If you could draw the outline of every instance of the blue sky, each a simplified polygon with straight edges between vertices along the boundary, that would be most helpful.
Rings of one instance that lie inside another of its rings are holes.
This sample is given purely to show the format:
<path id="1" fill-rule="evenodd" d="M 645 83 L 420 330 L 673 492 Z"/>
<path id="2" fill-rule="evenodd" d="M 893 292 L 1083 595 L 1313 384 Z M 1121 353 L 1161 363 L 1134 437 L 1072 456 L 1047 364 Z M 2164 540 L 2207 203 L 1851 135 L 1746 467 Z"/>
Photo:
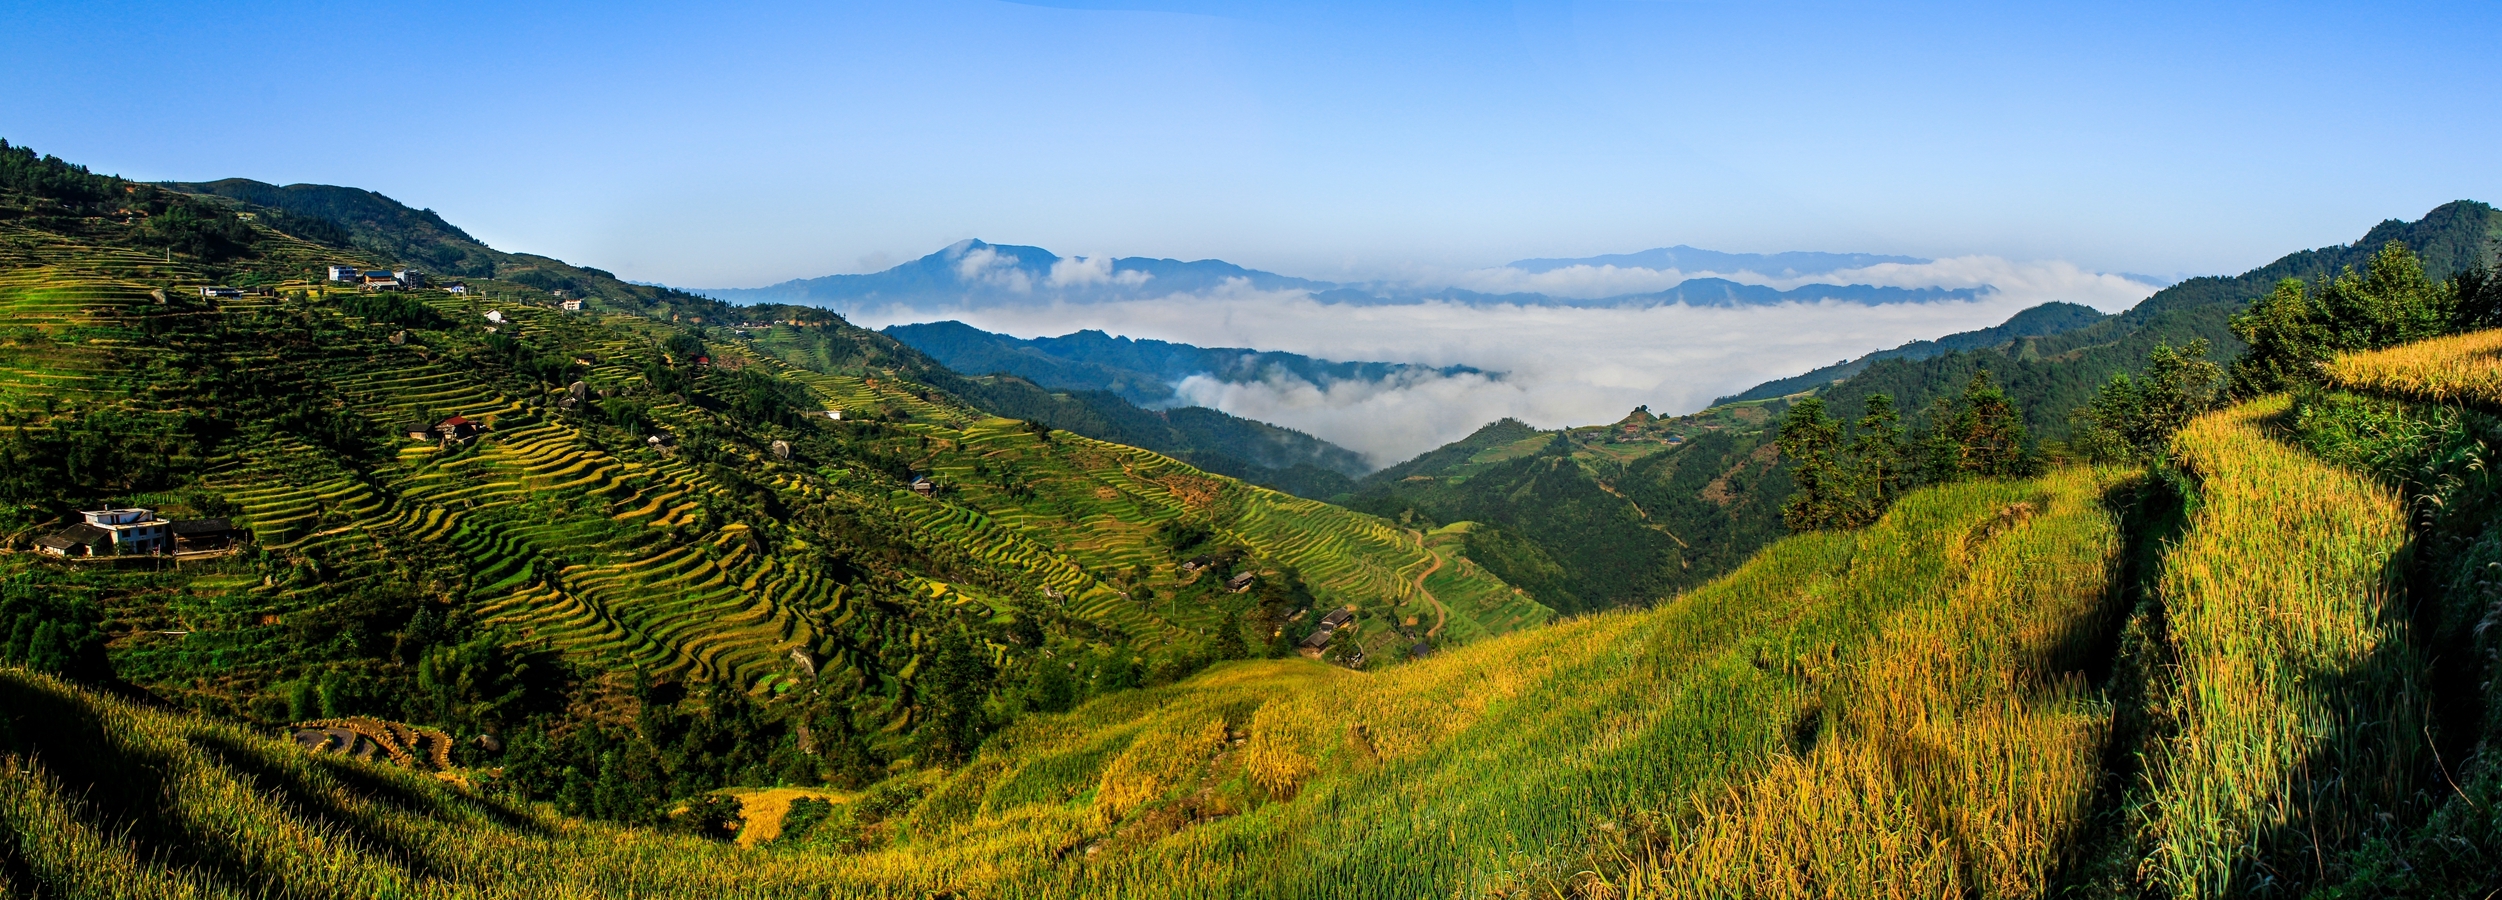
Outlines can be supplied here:
<path id="1" fill-rule="evenodd" d="M 226 4 L 16 1 L 0 17 L 0 137 L 133 177 L 347 183 L 437 210 L 488 242 L 681 285 L 738 286 L 861 269 L 971 237 L 1091 254 L 1209 257 L 1321 278 L 1424 276 L 1532 256 L 1577 256 L 1681 243 L 1737 251 L 1819 250 L 2067 259 L 2095 269 L 2169 275 L 2239 271 L 2295 248 L 2352 240 L 2371 224 L 2463 197 L 2502 201 L 2502 4 L 1905 4 L 1646 2 L 1347 4 L 1308 2 L 511 4 L 502 2 Z"/>

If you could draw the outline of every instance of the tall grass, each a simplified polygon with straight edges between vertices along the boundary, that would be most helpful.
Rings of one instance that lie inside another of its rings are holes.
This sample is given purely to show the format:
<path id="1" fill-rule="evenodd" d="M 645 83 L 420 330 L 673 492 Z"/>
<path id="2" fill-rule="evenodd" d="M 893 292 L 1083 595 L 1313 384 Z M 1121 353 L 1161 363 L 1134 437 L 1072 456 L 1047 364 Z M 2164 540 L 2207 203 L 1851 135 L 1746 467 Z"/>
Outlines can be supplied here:
<path id="1" fill-rule="evenodd" d="M 1920 578 L 1915 555 L 1860 560 L 1853 571 L 1875 576 L 1848 587 L 1871 594 L 1932 591 L 1886 616 L 1858 648 L 1822 673 L 1821 708 L 1798 749 L 1773 756 L 1754 777 L 1695 797 L 1691 811 L 1626 885 L 1640 895 L 1713 897 L 1904 896 L 2041 896 L 2088 811 L 2112 714 L 2076 671 L 2109 624 L 2120 543 L 2110 513 L 2092 500 L 2108 477 L 2086 469 L 2051 475 L 2038 496 L 2003 505 L 1968 531 L 1926 529 L 1950 540 L 1943 577 Z M 1881 524 L 1860 545 L 1872 555 L 1907 542 Z"/>
<path id="2" fill-rule="evenodd" d="M 2340 852 L 2387 828 L 2381 814 L 2404 810 L 2423 737 L 2420 663 L 2403 639 L 2396 580 L 2407 541 L 2406 517 L 2396 497 L 2359 476 L 2327 465 L 2272 438 L 2266 427 L 2290 405 L 2279 396 L 2206 415 L 2175 437 L 2175 456 L 2201 483 L 2189 533 L 2167 557 L 2160 581 L 2174 663 L 2161 710 L 2174 718 L 2177 731 L 2154 752 L 2145 828 L 2154 849 L 2146 868 L 2163 889 L 2178 897 L 2229 896 L 2324 879 Z"/>
<path id="3" fill-rule="evenodd" d="M 2324 366 L 2331 381 L 2352 389 L 2437 401 L 2467 401 L 2502 407 L 2502 328 L 2432 339 L 2380 350 L 2341 355 Z"/>
<path id="4" fill-rule="evenodd" d="M 839 806 L 820 830 L 742 851 L 731 845 L 563 822 L 465 794 L 455 786 L 353 761 L 305 756 L 267 737 L 127 707 L 30 676 L 1 673 L 1 785 L 14 800 L 0 808 L 15 848 L 0 855 L 0 876 L 57 894 L 129 895 L 268 896 L 713 896 L 1262 897 L 1394 898 L 1574 893 L 1580 896 L 2029 896 L 2044 892 L 2091 796 L 2109 711 L 2075 675 L 2083 649 L 2107 628 L 2117 537 L 2101 498 L 2115 474 L 2071 468 L 2037 481 L 1968 483 L 1915 493 L 1865 532 L 1800 536 L 1775 544 L 1738 572 L 1650 611 L 1609 613 L 1477 642 L 1373 674 L 1290 660 L 1227 663 L 1175 685 L 1108 696 L 1066 713 L 1021 719 L 959 769 L 911 776 Z M 107 808 L 82 799 L 105 775 L 60 761 L 73 753 L 184 772 L 186 790 Z M 152 819 L 225 823 L 195 831 L 131 832 L 127 823 Z M 75 742 L 57 729 L 83 720 L 98 724 Z"/>

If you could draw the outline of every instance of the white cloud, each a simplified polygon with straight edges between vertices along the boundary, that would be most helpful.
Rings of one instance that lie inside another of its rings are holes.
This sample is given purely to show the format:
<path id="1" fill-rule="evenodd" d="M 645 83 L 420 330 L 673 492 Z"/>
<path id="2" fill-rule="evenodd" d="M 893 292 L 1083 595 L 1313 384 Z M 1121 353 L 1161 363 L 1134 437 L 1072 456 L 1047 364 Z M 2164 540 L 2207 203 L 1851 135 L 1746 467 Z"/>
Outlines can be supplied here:
<path id="1" fill-rule="evenodd" d="M 2064 261 L 2014 261 L 1992 256 L 1964 256 L 1917 264 L 1892 263 L 1782 279 L 1750 271 L 1721 272 L 1578 265 L 1536 273 L 1509 267 L 1470 270 L 1444 279 L 1453 286 L 1488 293 L 1536 292 L 1562 298 L 1591 299 L 1667 290 L 1691 278 L 1713 277 L 1788 290 L 1810 284 L 1858 284 L 1910 288 L 1993 288 L 2038 303 L 2063 299 L 2111 312 L 2125 309 L 2152 292 L 2153 287 L 2123 275 L 2090 272 Z"/>
<path id="2" fill-rule="evenodd" d="M 968 284 L 990 284 L 1020 293 L 1030 292 L 1032 288 L 1032 277 L 1017 266 L 1016 258 L 997 253 L 991 247 L 979 247 L 966 252 L 957 260 L 956 267 L 959 280 Z"/>
<path id="3" fill-rule="evenodd" d="M 1055 287 L 1070 287 L 1100 284 L 1115 284 L 1134 287 L 1145 283 L 1151 277 L 1150 273 L 1138 270 L 1114 271 L 1112 258 L 1104 256 L 1069 256 L 1054 262 L 1047 279 L 1049 285 Z"/>
<path id="4" fill-rule="evenodd" d="M 1562 298 L 1589 299 L 1662 291 L 1693 277 L 1676 269 L 1656 269 L 1633 267 L 1575 265 L 1541 272 L 1532 272 L 1506 266 L 1462 272 L 1450 279 L 1452 286 L 1487 293 L 1540 293 Z"/>
<path id="5" fill-rule="evenodd" d="M 983 329 L 1028 337 L 1060 335 L 1088 327 L 1132 337 L 1293 352 L 1328 359 L 1471 366 L 1503 376 L 1415 374 L 1388 382 L 1321 385 L 1275 377 L 1246 385 L 1194 378 L 1177 386 L 1190 400 L 1238 415 L 1299 429 L 1366 454 L 1374 463 L 1387 465 L 1447 442 L 1505 415 L 1547 428 L 1614 421 L 1638 404 L 1663 413 L 1696 411 L 1718 396 L 1902 343 L 1995 325 L 2019 310 L 2049 299 L 2111 298 L 2074 292 L 2079 285 L 2106 290 L 2099 277 L 2068 267 L 2037 267 L 2031 277 L 2015 280 L 1983 258 L 1968 258 L 1966 277 L 1995 271 L 2001 290 L 1971 301 L 1873 306 L 1831 301 L 1748 307 L 1667 306 L 1633 309 L 1435 303 L 1356 305 L 1321 303 L 1302 291 L 1260 292 L 1238 281 L 1216 291 L 1100 303 L 859 309 L 842 311 L 863 326 L 956 319 Z M 2140 299 L 2151 289 L 2123 279 Z"/>

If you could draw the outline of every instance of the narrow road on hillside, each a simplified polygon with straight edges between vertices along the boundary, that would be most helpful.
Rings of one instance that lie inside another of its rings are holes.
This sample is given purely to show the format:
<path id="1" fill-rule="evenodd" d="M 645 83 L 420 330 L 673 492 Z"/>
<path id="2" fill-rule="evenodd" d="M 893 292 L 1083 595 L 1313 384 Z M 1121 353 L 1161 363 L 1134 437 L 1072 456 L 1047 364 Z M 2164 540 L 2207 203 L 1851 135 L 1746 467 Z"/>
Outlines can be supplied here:
<path id="1" fill-rule="evenodd" d="M 1447 609 L 1425 586 L 1426 579 L 1439 570 L 1444 564 L 1443 557 L 1425 548 L 1423 533 L 1411 530 L 1411 534 L 1416 538 L 1418 549 L 1428 554 L 1432 561 L 1431 565 L 1416 577 L 1415 586 L 1418 592 L 1435 608 L 1437 615 L 1436 624 L 1428 631 L 1426 636 L 1429 641 L 1437 637 L 1447 623 L 1448 614 Z"/>

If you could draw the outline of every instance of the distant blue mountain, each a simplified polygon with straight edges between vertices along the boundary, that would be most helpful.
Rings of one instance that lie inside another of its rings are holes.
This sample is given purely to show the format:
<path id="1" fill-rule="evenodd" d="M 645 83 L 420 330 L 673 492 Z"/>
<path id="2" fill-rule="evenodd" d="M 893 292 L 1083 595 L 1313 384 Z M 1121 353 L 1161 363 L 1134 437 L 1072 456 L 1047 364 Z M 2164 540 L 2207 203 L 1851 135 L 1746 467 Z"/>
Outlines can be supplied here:
<path id="1" fill-rule="evenodd" d="M 1728 274 L 1751 272 L 1774 278 L 1804 277 L 1889 263 L 1921 265 L 1932 261 L 1915 257 L 1849 253 L 1787 252 L 1771 254 L 1727 253 L 1680 245 L 1626 254 L 1614 254 L 1572 259 L 1528 259 L 1511 262 L 1506 267 L 1536 274 L 1580 265 Z"/>
<path id="2" fill-rule="evenodd" d="M 957 321 L 889 326 L 883 333 L 936 359 L 949 368 L 966 374 L 1011 374 L 1055 390 L 1110 391 L 1135 404 L 1153 409 L 1178 404 L 1174 386 L 1187 378 L 1204 375 L 1222 381 L 1242 383 L 1283 376 L 1321 386 L 1344 381 L 1375 382 L 1411 373 L 1454 375 L 1481 371 L 1463 366 L 1439 368 L 1382 362 L 1335 362 L 1290 353 L 1239 348 L 1205 348 L 1187 344 L 1113 336 L 1098 330 L 1084 330 L 1058 337 L 1026 339 L 983 331 Z"/>
<path id="3" fill-rule="evenodd" d="M 1250 269 L 1219 260 L 1185 261 L 1145 257 L 1101 258 L 1062 257 L 1041 248 L 967 240 L 881 272 L 795 280 L 758 288 L 694 289 L 698 293 L 738 303 L 778 302 L 821 306 L 849 312 L 890 307 L 997 307 L 1059 302 L 1086 303 L 1205 294 L 1230 290 L 1301 291 L 1324 303 L 1367 305 L 1443 301 L 1480 305 L 1635 307 L 1666 305 L 1731 306 L 1830 301 L 1876 305 L 1974 299 L 1992 292 L 1988 287 L 1957 289 L 1811 284 L 1785 290 L 1715 278 L 1692 278 L 1668 290 L 1591 299 L 1561 298 L 1539 293 L 1493 294 L 1454 288 L 1426 289 L 1398 285 L 1333 283 Z M 1724 272 L 1750 271 L 1770 277 L 1793 278 L 1878 264 L 1927 262 L 1913 257 L 1825 253 L 1727 254 L 1681 246 L 1576 260 L 1523 260 L 1510 265 L 1533 273 L 1584 264 Z"/>
<path id="4" fill-rule="evenodd" d="M 759 288 L 701 289 L 699 293 L 739 303 L 779 302 L 826 306 L 864 306 L 950 300 L 982 305 L 1042 300 L 1101 301 L 1215 291 L 1233 284 L 1260 290 L 1332 291 L 1340 285 L 1248 269 L 1218 260 L 1189 261 L 1136 257 L 1106 260 L 1059 256 L 1041 248 L 967 240 L 881 272 L 794 280 Z"/>

